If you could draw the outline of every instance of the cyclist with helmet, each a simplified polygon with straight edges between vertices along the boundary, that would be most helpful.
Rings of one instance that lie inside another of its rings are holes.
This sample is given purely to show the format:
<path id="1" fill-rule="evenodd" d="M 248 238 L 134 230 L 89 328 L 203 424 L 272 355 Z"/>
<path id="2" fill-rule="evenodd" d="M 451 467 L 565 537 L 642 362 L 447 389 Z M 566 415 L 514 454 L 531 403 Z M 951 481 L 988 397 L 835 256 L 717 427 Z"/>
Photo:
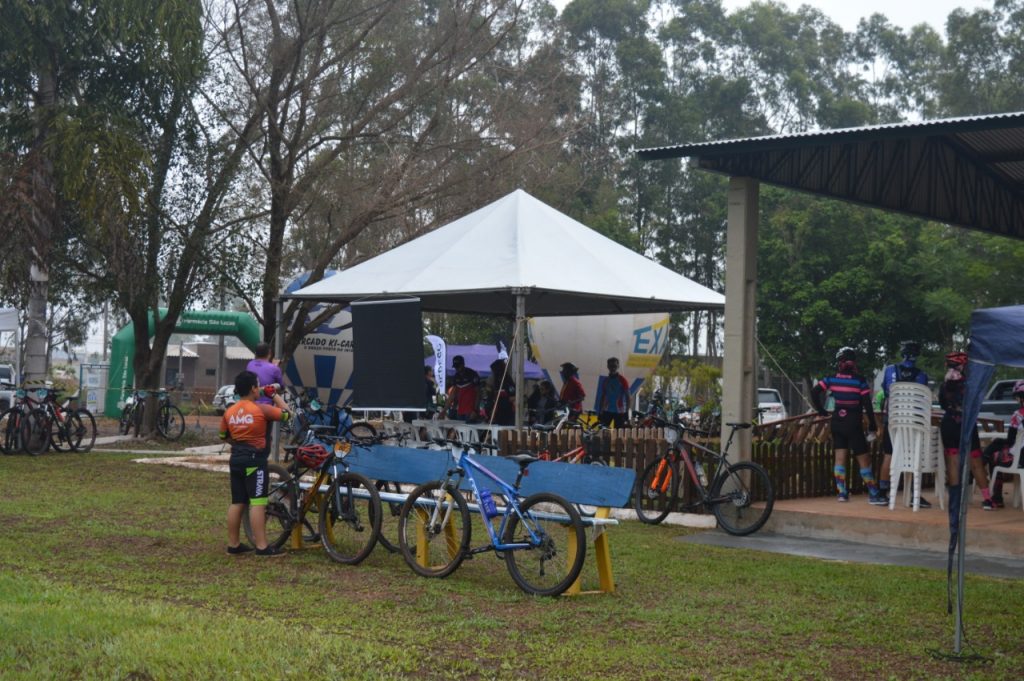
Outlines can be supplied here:
<path id="1" fill-rule="evenodd" d="M 566 405 L 569 411 L 569 419 L 574 420 L 583 412 L 583 404 L 586 394 L 578 375 L 579 368 L 570 362 L 565 362 L 560 367 L 560 373 L 563 383 L 559 396 L 559 400 Z"/>
<path id="2" fill-rule="evenodd" d="M 1012 462 L 1012 457 L 1009 450 L 1014 446 L 1018 432 L 1024 423 L 1024 378 L 1015 382 L 1012 391 L 1013 396 L 1018 400 L 1019 408 L 1011 416 L 1006 438 L 993 441 L 985 450 L 982 459 L 990 476 L 994 466 L 1009 466 Z M 997 508 L 1003 508 L 1005 504 L 1002 494 L 1003 475 L 999 475 L 995 482 L 992 497 L 992 503 Z"/>
<path id="3" fill-rule="evenodd" d="M 858 461 L 861 476 L 869 490 L 869 503 L 882 506 L 888 502 L 880 496 L 871 466 L 869 451 L 869 442 L 874 440 L 876 428 L 871 401 L 871 389 L 864 377 L 858 373 L 855 349 L 843 346 L 836 354 L 837 368 L 835 375 L 821 379 L 812 390 L 812 401 L 818 413 L 823 416 L 829 414 L 825 407 L 826 394 L 832 393 L 835 403 L 834 410 L 831 415 L 831 429 L 835 454 L 834 475 L 838 501 L 846 503 L 849 499 L 846 470 L 848 454 L 851 450 Z M 865 413 L 867 417 L 870 439 L 866 437 L 862 425 L 862 417 Z"/>
<path id="4" fill-rule="evenodd" d="M 940 425 L 940 431 L 946 460 L 947 476 L 950 487 L 959 489 L 959 450 L 963 416 L 962 411 L 966 381 L 968 358 L 967 353 L 956 351 L 946 355 L 947 373 L 939 391 L 939 402 L 944 412 Z M 982 505 L 983 510 L 993 510 L 994 506 L 988 486 L 988 478 L 982 458 L 982 452 L 976 428 L 971 436 L 970 465 L 972 473 L 981 488 L 983 498 Z M 955 492 L 951 488 L 951 495 Z"/>
<path id="5" fill-rule="evenodd" d="M 882 411 L 887 412 L 887 402 L 891 385 L 896 382 L 912 382 L 927 386 L 928 382 L 928 375 L 915 365 L 916 361 L 920 354 L 920 344 L 914 341 L 904 341 L 901 346 L 901 363 L 886 366 L 883 375 L 882 390 L 884 397 Z M 888 499 L 890 494 L 890 470 L 893 447 L 891 439 L 887 428 L 888 420 L 887 416 L 883 416 L 883 423 L 884 433 L 882 446 L 883 458 L 879 476 L 879 490 L 884 499 Z M 920 502 L 920 508 L 930 508 L 931 504 L 922 496 Z"/>
<path id="6" fill-rule="evenodd" d="M 263 556 L 282 555 L 280 548 L 267 546 L 265 530 L 265 514 L 268 495 L 268 482 L 266 433 L 271 422 L 288 420 L 290 415 L 280 394 L 272 390 L 261 390 L 257 375 L 250 371 L 243 371 L 235 378 L 235 392 L 241 399 L 225 411 L 220 424 L 220 438 L 231 445 L 231 453 L 229 461 L 231 500 L 227 515 L 228 542 L 227 553 L 242 554 L 254 549 L 240 542 L 240 529 L 242 516 L 248 504 L 250 521 L 256 545 L 255 554 Z M 263 404 L 256 401 L 261 395 L 273 399 L 273 404 Z"/>

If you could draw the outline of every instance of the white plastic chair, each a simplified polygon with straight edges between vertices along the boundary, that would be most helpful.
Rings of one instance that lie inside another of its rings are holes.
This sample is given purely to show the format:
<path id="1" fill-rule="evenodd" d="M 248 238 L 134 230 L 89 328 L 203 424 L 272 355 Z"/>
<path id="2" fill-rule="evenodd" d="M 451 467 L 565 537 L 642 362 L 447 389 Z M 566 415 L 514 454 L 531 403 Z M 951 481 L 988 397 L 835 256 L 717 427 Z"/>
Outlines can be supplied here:
<path id="1" fill-rule="evenodd" d="M 912 475 L 912 481 L 904 480 L 904 503 L 912 506 L 915 512 L 920 509 L 921 479 L 923 473 L 930 472 L 936 475 L 935 493 L 939 500 L 940 508 L 945 508 L 944 501 L 945 470 L 941 447 L 931 425 L 931 391 L 920 383 L 893 383 L 890 389 L 888 404 L 888 426 L 893 448 L 890 470 L 892 483 L 890 488 L 889 509 L 894 509 L 900 475 Z M 913 493 L 912 503 L 910 497 L 912 489 Z"/>
<path id="2" fill-rule="evenodd" d="M 990 477 L 989 486 L 990 493 L 994 492 L 995 484 L 999 473 L 1017 476 L 1014 486 L 1013 498 L 1011 502 L 1012 507 L 1020 506 L 1024 511 L 1024 493 L 1022 493 L 1022 485 L 1024 485 L 1024 468 L 1020 468 L 1020 463 L 1024 441 L 1024 433 L 1017 432 L 1014 445 L 1009 449 L 1013 460 L 1007 465 L 993 467 Z"/>

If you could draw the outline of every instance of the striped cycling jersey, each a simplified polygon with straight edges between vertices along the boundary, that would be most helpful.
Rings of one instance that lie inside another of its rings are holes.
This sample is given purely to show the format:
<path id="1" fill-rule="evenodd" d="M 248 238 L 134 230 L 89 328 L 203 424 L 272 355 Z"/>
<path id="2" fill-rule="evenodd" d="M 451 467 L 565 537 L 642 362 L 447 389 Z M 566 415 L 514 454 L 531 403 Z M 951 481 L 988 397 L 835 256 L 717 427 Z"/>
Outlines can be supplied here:
<path id="1" fill-rule="evenodd" d="M 834 376 L 827 377 L 820 380 L 818 386 L 825 392 L 831 391 L 835 401 L 835 409 L 857 410 L 861 409 L 863 398 L 870 395 L 870 388 L 865 379 L 861 376 L 838 373 Z"/>

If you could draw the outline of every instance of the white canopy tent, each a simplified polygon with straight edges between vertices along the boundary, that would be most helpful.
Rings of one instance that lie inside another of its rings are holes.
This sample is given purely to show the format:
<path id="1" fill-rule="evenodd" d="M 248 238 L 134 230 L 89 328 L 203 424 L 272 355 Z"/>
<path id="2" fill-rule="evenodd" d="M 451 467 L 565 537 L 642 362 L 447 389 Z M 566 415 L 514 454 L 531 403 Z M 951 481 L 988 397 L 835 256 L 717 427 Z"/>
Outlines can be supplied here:
<path id="1" fill-rule="evenodd" d="M 530 316 L 591 315 L 723 309 L 724 296 L 660 265 L 603 236 L 519 189 L 464 217 L 362 263 L 282 297 L 348 303 L 356 301 L 419 297 L 423 311 L 432 311 L 514 316 L 516 323 L 514 357 L 523 357 L 525 345 L 525 319 Z M 516 385 L 522 386 L 522 361 L 513 361 Z"/>
<path id="2" fill-rule="evenodd" d="M 21 327 L 18 312 L 15 308 L 0 308 L 0 332 L 12 332 L 16 334 L 15 355 L 15 374 L 14 379 L 17 384 L 21 379 L 21 348 L 22 344 L 21 331 Z"/>

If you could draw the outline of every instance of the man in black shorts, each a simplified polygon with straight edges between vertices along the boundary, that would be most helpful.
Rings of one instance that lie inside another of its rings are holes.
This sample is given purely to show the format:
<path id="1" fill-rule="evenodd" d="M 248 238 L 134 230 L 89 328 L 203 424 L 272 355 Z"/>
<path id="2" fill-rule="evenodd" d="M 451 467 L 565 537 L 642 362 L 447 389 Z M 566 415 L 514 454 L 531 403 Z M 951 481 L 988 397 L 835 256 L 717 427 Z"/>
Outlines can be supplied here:
<path id="1" fill-rule="evenodd" d="M 222 418 L 219 437 L 232 445 L 229 463 L 231 492 L 231 503 L 228 510 L 227 519 L 229 541 L 227 550 L 228 554 L 242 554 L 254 549 L 240 542 L 240 529 L 242 516 L 247 507 L 257 555 L 270 556 L 283 555 L 279 548 L 267 546 L 265 527 L 265 515 L 269 482 L 267 468 L 268 453 L 266 436 L 270 422 L 288 419 L 289 413 L 281 396 L 270 390 L 267 396 L 273 399 L 274 405 L 257 403 L 256 398 L 262 395 L 257 377 L 253 372 L 243 371 L 235 379 L 235 390 L 241 399 L 226 410 Z"/>

